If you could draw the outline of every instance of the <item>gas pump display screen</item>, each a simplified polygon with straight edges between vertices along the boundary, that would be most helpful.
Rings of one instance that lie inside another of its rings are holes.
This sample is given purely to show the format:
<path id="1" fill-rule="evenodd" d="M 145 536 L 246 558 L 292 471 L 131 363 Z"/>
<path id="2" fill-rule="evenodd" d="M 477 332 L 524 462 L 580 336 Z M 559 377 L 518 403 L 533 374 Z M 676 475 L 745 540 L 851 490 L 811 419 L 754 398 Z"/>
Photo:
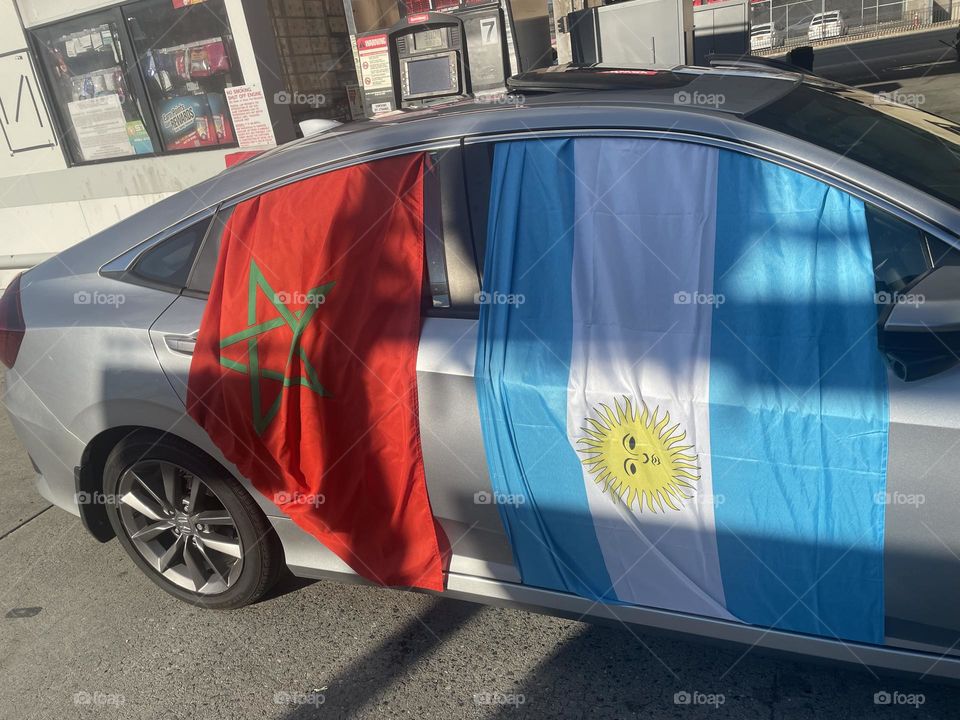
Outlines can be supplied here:
<path id="1" fill-rule="evenodd" d="M 422 59 L 411 59 L 406 62 L 406 66 L 408 78 L 408 96 L 414 96 L 428 94 L 440 94 L 458 90 L 455 77 L 451 71 L 451 61 L 448 53 L 441 56 Z"/>
<path id="2" fill-rule="evenodd" d="M 444 29 L 437 29 L 429 30 L 413 33 L 414 49 L 418 51 L 442 49 L 446 46 L 446 41 Z"/>

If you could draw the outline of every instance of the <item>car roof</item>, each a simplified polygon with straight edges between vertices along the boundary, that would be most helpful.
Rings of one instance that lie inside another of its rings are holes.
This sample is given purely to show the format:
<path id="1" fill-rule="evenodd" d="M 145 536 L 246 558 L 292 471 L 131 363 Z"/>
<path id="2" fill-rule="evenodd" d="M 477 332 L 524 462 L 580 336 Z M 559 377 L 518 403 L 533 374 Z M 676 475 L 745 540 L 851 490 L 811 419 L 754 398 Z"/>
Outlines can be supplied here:
<path id="1" fill-rule="evenodd" d="M 682 91 L 723 95 L 724 103 L 716 111 L 739 116 L 743 116 L 787 93 L 803 80 L 802 70 L 790 71 L 782 67 L 764 66 L 763 58 L 733 66 L 715 67 L 686 66 L 664 67 L 584 66 L 564 65 L 538 69 L 509 79 L 509 97 L 476 98 L 437 105 L 427 109 L 399 110 L 367 120 L 356 121 L 283 145 L 246 162 L 251 162 L 308 147 L 312 144 L 379 127 L 398 125 L 451 115 L 463 115 L 480 112 L 504 112 L 520 107 L 601 105 L 622 107 L 661 105 L 677 107 L 676 94 Z"/>

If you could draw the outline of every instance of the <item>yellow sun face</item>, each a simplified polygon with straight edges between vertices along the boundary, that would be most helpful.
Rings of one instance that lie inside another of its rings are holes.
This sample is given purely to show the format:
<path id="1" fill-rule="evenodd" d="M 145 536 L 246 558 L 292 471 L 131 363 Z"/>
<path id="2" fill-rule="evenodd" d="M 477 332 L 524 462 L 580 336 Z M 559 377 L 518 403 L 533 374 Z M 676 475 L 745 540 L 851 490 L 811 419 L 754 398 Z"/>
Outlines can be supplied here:
<path id="1" fill-rule="evenodd" d="M 639 416 L 629 397 L 623 397 L 623 406 L 615 399 L 615 410 L 603 404 L 593 410 L 594 417 L 588 417 L 582 430 L 586 435 L 577 440 L 578 450 L 583 456 L 582 462 L 614 500 L 625 502 L 628 508 L 635 506 L 642 512 L 645 508 L 654 513 L 680 509 L 686 500 L 692 498 L 699 475 L 695 454 L 688 454 L 693 445 L 682 445 L 687 436 L 678 423 L 670 427 L 670 416 L 667 411 L 659 418 L 659 406 L 651 413 L 644 402 Z"/>

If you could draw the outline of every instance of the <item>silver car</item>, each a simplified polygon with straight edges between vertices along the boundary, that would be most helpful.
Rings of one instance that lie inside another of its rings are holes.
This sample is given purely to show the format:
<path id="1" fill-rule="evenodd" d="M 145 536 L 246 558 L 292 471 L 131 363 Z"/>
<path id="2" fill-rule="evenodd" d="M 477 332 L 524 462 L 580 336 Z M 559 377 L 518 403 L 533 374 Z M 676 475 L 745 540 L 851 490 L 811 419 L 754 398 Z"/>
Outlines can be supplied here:
<path id="1" fill-rule="evenodd" d="M 187 376 L 216 261 L 221 231 L 235 204 L 274 188 L 341 167 L 413 151 L 429 152 L 436 181 L 427 185 L 430 232 L 418 378 L 424 464 L 433 512 L 453 544 L 445 595 L 566 615 L 617 619 L 656 630 L 877 667 L 960 678 L 960 530 L 956 474 L 960 461 L 960 341 L 960 145 L 957 125 L 911 108 L 876 102 L 868 94 L 796 74 L 737 64 L 722 68 L 688 68 L 651 72 L 609 72 L 601 68 L 535 73 L 513 79 L 510 102 L 465 103 L 344 126 L 275 149 L 156 204 L 20 275 L 0 301 L 0 359 L 7 367 L 2 395 L 14 427 L 35 466 L 39 494 L 80 518 L 93 536 L 104 543 L 116 537 L 139 568 L 164 590 L 190 603 L 209 608 L 234 608 L 261 598 L 284 568 L 300 577 L 358 579 L 347 566 L 252 488 L 185 412 Z M 609 604 L 522 583 L 488 475 L 474 382 L 477 320 L 493 148 L 514 139 L 614 136 L 699 144 L 732 150 L 814 177 L 865 201 L 869 217 L 878 295 L 879 349 L 889 357 L 890 419 L 884 550 L 886 639 L 882 645 L 852 643 L 650 607 Z M 926 295 L 922 305 L 908 301 L 912 294 Z M 183 552 L 185 534 L 197 552 Z M 174 520 L 157 508 L 177 509 Z"/>

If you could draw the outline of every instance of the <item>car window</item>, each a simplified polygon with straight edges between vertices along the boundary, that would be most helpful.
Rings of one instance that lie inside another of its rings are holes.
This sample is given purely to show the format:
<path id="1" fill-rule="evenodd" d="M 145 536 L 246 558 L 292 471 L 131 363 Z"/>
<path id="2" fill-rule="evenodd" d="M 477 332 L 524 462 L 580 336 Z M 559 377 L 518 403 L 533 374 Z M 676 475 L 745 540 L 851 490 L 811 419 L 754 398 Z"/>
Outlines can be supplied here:
<path id="1" fill-rule="evenodd" d="M 196 256 L 212 219 L 208 218 L 193 224 L 162 241 L 142 255 L 131 270 L 131 274 L 139 279 L 180 290 L 185 287 Z"/>
<path id="2" fill-rule="evenodd" d="M 874 95 L 849 88 L 813 85 L 804 83 L 783 97 L 746 116 L 746 120 L 814 144 L 866 165 L 960 208 L 960 124 L 907 106 L 878 101 Z"/>
<path id="3" fill-rule="evenodd" d="M 931 263 L 925 234 L 919 229 L 889 214 L 871 206 L 866 206 L 867 226 L 870 238 L 876 287 L 877 293 L 895 294 L 905 289 L 919 277 L 930 269 Z"/>
<path id="4" fill-rule="evenodd" d="M 948 265 L 960 265 L 960 251 L 905 221 L 868 204 L 865 208 L 873 262 L 878 309 L 882 317 L 884 309 L 895 302 L 899 296 L 909 293 L 909 289 L 920 277 L 933 268 Z"/>
<path id="5" fill-rule="evenodd" d="M 474 298 L 479 291 L 479 280 L 474 252 L 463 178 L 463 165 L 459 148 L 429 152 L 424 178 L 424 313 L 434 315 L 475 316 L 478 312 Z M 191 275 L 188 288 L 193 295 L 204 295 L 209 293 L 215 271 L 221 240 L 234 206 L 226 206 L 219 211 Z"/>
<path id="6" fill-rule="evenodd" d="M 881 312 L 886 298 L 891 302 L 930 269 L 944 265 L 960 265 L 960 250 L 889 213 L 867 203 L 865 209 L 874 267 L 876 291 Z M 487 221 L 486 209 L 489 203 L 490 177 L 495 143 L 479 143 L 466 146 L 464 156 L 473 230 L 482 277 Z"/>

